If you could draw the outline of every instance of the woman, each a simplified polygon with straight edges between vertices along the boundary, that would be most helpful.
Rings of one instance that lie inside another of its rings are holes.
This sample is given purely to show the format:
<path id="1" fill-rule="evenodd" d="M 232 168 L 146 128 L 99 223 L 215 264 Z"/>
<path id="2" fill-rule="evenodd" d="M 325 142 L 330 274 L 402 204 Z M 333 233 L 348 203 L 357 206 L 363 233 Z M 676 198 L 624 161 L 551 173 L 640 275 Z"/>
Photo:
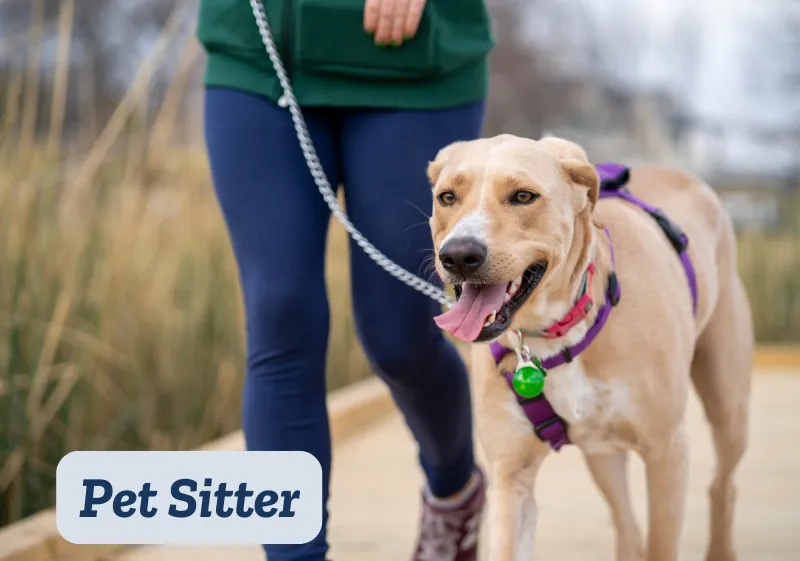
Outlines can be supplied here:
<path id="1" fill-rule="evenodd" d="M 421 272 L 432 240 L 418 209 L 431 209 L 432 199 L 424 170 L 440 148 L 452 142 L 480 137 L 487 86 L 487 55 L 493 44 L 488 15 L 481 0 L 266 0 L 265 12 L 330 185 L 343 185 L 349 217 L 365 236 L 390 258 L 411 272 Z M 207 52 L 205 130 L 213 179 L 237 260 L 245 304 L 247 333 L 247 368 L 243 405 L 243 428 L 249 450 L 306 450 L 319 459 L 324 472 L 324 497 L 327 504 L 331 451 L 325 396 L 325 361 L 329 322 L 323 260 L 330 212 L 317 190 L 298 145 L 289 112 L 278 103 L 282 93 L 247 0 L 201 0 L 198 35 Z M 414 559 L 458 561 L 475 560 L 475 528 L 484 500 L 484 479 L 473 458 L 469 391 L 465 368 L 455 349 L 446 341 L 431 319 L 441 311 L 436 303 L 390 276 L 353 244 L 350 258 L 355 323 L 366 354 L 378 375 L 387 383 L 419 446 L 419 458 L 426 477 L 420 534 Z M 269 561 L 324 561 L 328 547 L 324 528 L 313 542 L 298 546 L 265 546 Z"/>

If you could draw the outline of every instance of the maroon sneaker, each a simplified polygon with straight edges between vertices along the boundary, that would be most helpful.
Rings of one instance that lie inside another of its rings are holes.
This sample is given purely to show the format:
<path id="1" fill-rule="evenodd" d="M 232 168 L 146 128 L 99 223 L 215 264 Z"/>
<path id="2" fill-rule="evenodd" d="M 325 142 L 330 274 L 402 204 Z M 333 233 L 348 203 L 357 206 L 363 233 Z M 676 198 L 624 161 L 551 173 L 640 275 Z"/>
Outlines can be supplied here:
<path id="1" fill-rule="evenodd" d="M 476 482 L 470 494 L 454 505 L 440 504 L 427 492 L 423 492 L 423 501 L 419 540 L 412 561 L 476 561 L 478 534 L 482 511 L 485 503 L 485 479 L 482 472 L 476 468 Z"/>

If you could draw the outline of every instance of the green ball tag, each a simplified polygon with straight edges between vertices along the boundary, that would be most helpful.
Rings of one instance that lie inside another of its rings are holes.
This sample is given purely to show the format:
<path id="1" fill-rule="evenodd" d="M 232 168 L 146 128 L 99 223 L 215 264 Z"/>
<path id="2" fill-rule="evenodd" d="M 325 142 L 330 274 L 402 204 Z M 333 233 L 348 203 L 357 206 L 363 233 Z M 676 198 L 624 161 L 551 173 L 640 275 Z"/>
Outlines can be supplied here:
<path id="1" fill-rule="evenodd" d="M 542 393 L 544 387 L 546 374 L 541 365 L 528 361 L 518 367 L 513 376 L 512 384 L 516 392 L 521 396 L 527 398 L 532 398 L 536 397 Z"/>

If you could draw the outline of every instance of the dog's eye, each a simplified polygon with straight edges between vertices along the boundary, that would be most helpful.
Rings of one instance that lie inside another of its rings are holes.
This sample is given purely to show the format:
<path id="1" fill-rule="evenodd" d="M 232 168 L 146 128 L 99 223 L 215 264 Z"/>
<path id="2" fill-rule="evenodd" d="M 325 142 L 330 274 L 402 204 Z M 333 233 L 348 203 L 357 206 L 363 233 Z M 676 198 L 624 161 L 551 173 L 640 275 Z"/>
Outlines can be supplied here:
<path id="1" fill-rule="evenodd" d="M 533 202 L 537 197 L 537 195 L 529 191 L 518 191 L 512 195 L 511 200 L 512 204 L 529 204 Z"/>
<path id="2" fill-rule="evenodd" d="M 438 196 L 438 199 L 441 204 L 445 206 L 449 206 L 453 205 L 456 201 L 456 197 L 453 192 L 445 191 Z"/>

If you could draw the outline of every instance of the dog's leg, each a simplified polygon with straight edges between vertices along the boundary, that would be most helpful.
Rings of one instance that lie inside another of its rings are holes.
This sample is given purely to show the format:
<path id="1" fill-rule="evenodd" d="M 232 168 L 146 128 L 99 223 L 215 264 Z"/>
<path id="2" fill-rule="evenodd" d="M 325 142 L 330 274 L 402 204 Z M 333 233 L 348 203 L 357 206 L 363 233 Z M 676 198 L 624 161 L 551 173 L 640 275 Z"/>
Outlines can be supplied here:
<path id="1" fill-rule="evenodd" d="M 474 346 L 472 353 L 472 377 L 475 418 L 476 426 L 488 467 L 487 512 L 487 539 L 482 551 L 488 561 L 531 561 L 534 540 L 537 512 L 534 496 L 535 480 L 541 464 L 551 451 L 550 446 L 538 439 L 531 427 L 530 422 L 517 403 L 504 378 L 498 374 L 493 358 L 486 347 Z"/>
<path id="2" fill-rule="evenodd" d="M 679 543 L 683 524 L 688 466 L 688 439 L 684 427 L 680 426 L 668 441 L 647 451 L 644 455 L 646 470 L 648 498 L 648 518 L 647 561 L 677 561 Z"/>
<path id="3" fill-rule="evenodd" d="M 533 556 L 534 539 L 537 519 L 537 508 L 534 496 L 535 477 L 544 457 L 537 457 L 520 469 L 501 464 L 492 467 L 488 491 L 489 521 L 489 538 L 488 559 L 492 561 L 530 561 Z"/>
<path id="4" fill-rule="evenodd" d="M 713 426 L 713 436 L 717 458 L 716 473 L 710 489 L 710 541 L 706 561 L 735 561 L 736 557 L 733 541 L 733 526 L 735 503 L 735 487 L 733 481 L 734 472 L 746 449 L 747 433 L 747 420 L 727 419 L 727 422 Z"/>
<path id="5" fill-rule="evenodd" d="M 733 525 L 735 500 L 734 473 L 747 447 L 750 385 L 752 359 L 750 318 L 743 290 L 737 277 L 730 286 L 724 287 L 721 295 L 732 290 L 734 298 L 721 298 L 719 304 L 699 341 L 692 367 L 692 379 L 703 404 L 712 432 L 717 458 L 715 475 L 710 490 L 710 541 L 706 559 L 710 561 L 736 561 L 733 539 Z"/>
<path id="6" fill-rule="evenodd" d="M 608 503 L 610 508 L 617 538 L 616 549 L 618 561 L 641 561 L 644 557 L 644 550 L 639 526 L 635 518 L 630 499 L 628 487 L 627 467 L 628 451 L 619 451 L 606 454 L 585 454 L 585 458 L 590 471 L 598 487 Z"/>

